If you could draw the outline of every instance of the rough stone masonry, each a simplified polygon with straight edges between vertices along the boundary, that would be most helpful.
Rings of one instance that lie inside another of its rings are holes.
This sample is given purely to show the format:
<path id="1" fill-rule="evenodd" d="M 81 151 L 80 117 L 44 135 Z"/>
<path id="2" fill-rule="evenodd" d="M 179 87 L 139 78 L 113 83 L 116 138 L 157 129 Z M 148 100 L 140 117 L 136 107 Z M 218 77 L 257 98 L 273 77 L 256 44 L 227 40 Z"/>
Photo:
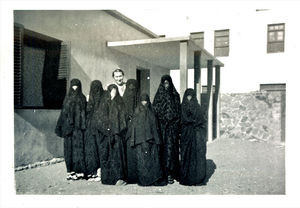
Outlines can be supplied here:
<path id="1" fill-rule="evenodd" d="M 232 94 L 221 94 L 221 119 L 220 123 L 221 127 L 221 137 L 262 141 L 268 141 L 278 143 L 282 142 L 282 136 L 281 131 L 283 131 L 281 125 L 283 102 L 285 102 L 282 98 L 282 92 L 268 91 L 257 92 Z"/>

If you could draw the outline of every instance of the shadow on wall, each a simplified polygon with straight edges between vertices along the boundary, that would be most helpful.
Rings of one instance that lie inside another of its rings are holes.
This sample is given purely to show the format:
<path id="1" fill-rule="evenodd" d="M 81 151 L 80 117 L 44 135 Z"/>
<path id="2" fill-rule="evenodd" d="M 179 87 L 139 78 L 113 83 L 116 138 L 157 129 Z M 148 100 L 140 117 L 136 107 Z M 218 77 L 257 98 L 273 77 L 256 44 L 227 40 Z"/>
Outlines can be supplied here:
<path id="1" fill-rule="evenodd" d="M 89 89 L 91 81 L 91 79 L 80 65 L 72 55 L 71 56 L 71 65 L 70 78 L 69 82 L 73 79 L 73 78 L 77 78 L 81 81 L 83 94 L 85 95 L 89 94 Z M 69 84 L 68 82 L 67 86 L 69 86 Z"/>
<path id="2" fill-rule="evenodd" d="M 32 163 L 40 161 L 48 160 L 57 157 L 63 157 L 63 139 L 55 135 L 55 128 L 56 124 L 60 111 L 61 110 L 15 110 L 14 119 L 14 128 L 15 136 L 14 134 L 15 146 L 15 167 Z"/>
<path id="3" fill-rule="evenodd" d="M 116 67 L 118 67 L 122 69 L 130 69 L 131 67 L 136 67 L 131 71 L 132 73 L 128 72 L 130 71 L 125 71 L 125 75 L 127 79 L 136 79 L 135 72 L 137 63 L 134 61 L 132 60 L 136 58 L 135 57 L 131 57 L 128 55 L 114 49 L 108 49 L 107 51 L 107 55 L 110 60 L 114 60 Z M 115 69 L 113 67 L 110 72 L 111 72 Z M 129 60 L 130 58 L 130 62 Z M 132 63 L 132 66 L 131 65 Z"/>

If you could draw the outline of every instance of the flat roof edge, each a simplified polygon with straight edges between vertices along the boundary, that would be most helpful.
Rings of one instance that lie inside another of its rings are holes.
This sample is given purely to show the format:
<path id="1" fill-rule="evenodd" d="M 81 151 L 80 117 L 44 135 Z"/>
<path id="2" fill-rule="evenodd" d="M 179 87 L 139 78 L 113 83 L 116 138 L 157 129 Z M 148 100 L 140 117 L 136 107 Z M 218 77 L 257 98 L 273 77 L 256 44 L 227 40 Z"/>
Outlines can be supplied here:
<path id="1" fill-rule="evenodd" d="M 152 38 L 156 38 L 159 37 L 159 36 L 146 28 L 139 24 L 133 20 L 127 17 L 121 13 L 116 10 L 102 10 L 114 17 L 120 20 L 134 28 L 143 33 L 147 35 Z"/>
<path id="2" fill-rule="evenodd" d="M 190 40 L 189 36 L 185 36 L 183 37 L 171 37 L 167 38 L 163 37 L 161 38 L 145 39 L 133 40 L 121 41 L 117 41 L 107 42 L 107 46 L 110 47 L 126 46 L 135 45 L 149 44 L 156 43 L 174 42 L 176 41 L 180 42 L 181 41 L 186 41 Z"/>

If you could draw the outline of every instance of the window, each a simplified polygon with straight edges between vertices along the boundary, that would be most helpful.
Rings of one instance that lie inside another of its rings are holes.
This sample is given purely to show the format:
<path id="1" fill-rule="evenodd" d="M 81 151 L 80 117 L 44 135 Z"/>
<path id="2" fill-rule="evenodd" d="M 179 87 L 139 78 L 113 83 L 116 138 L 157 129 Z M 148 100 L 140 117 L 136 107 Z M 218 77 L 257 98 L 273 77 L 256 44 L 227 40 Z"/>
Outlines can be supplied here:
<path id="1" fill-rule="evenodd" d="M 60 109 L 67 91 L 67 82 L 70 65 L 70 50 L 69 45 L 57 39 L 29 30 L 18 24 L 14 24 L 14 108 L 41 109 Z"/>
<path id="2" fill-rule="evenodd" d="M 215 31 L 214 48 L 214 55 L 217 56 L 229 56 L 229 31 L 228 29 L 226 30 L 217 30 Z"/>
<path id="3" fill-rule="evenodd" d="M 268 35 L 267 40 L 268 38 L 267 49 L 267 53 L 273 53 L 280 52 L 284 52 L 284 44 L 285 28 L 285 24 L 283 23 L 279 23 L 281 24 L 269 24 L 268 27 Z"/>
<path id="4" fill-rule="evenodd" d="M 203 48 L 204 48 L 204 32 L 193 32 L 195 33 L 190 33 L 191 38 L 193 39 L 196 44 L 197 45 L 198 45 Z"/>

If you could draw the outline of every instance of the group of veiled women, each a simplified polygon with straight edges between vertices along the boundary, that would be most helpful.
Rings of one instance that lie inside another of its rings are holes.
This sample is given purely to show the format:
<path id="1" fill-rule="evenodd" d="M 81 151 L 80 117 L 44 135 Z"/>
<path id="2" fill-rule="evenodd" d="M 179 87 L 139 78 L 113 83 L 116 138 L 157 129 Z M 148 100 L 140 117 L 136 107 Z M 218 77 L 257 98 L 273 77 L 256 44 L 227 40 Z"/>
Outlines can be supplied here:
<path id="1" fill-rule="evenodd" d="M 70 89 L 65 99 L 56 127 L 56 134 L 64 139 L 64 155 L 67 171 L 67 180 L 73 180 L 84 179 L 100 181 L 104 184 L 117 185 L 124 185 L 128 183 L 136 183 L 142 186 L 160 186 L 174 183 L 174 179 L 185 185 L 200 185 L 205 183 L 206 171 L 206 117 L 204 111 L 198 103 L 195 92 L 192 88 L 185 91 L 182 103 L 169 75 L 163 75 L 152 105 L 147 94 L 139 94 L 136 80 L 128 79 L 125 91 L 121 98 L 117 85 L 111 84 L 104 90 L 100 81 L 95 79 L 91 84 L 88 102 L 82 92 L 81 83 L 78 79 L 71 80 Z"/>

